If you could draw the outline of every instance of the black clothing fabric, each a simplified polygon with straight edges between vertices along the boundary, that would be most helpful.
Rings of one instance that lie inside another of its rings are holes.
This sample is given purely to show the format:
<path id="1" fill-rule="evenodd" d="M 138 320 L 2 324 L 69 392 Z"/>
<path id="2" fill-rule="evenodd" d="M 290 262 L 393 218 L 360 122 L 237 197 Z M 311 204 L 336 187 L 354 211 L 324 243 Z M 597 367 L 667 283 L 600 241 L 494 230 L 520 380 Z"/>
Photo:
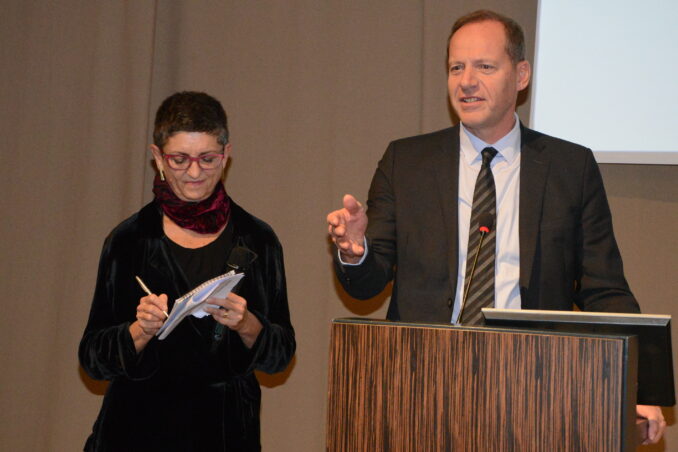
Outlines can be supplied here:
<path id="1" fill-rule="evenodd" d="M 167 294 L 171 310 L 173 301 L 192 288 L 170 251 L 169 242 L 162 229 L 162 212 L 153 202 L 115 228 L 105 241 L 100 262 L 96 287 L 89 320 L 79 346 L 79 358 L 83 369 L 94 379 L 111 380 L 101 410 L 85 447 L 85 451 L 202 451 L 260 451 L 259 420 L 260 388 L 252 371 L 257 370 L 272 373 L 284 370 L 295 352 L 294 331 L 290 322 L 281 245 L 271 228 L 236 205 L 232 205 L 233 244 L 246 247 L 256 253 L 257 259 L 250 265 L 237 292 L 247 300 L 249 309 L 261 322 L 263 328 L 252 349 L 247 349 L 236 332 L 227 329 L 221 334 L 215 334 L 217 324 L 211 316 L 201 318 L 187 317 L 163 342 L 154 337 L 138 355 L 128 328 L 136 318 L 136 308 L 143 294 L 134 277 L 138 275 L 155 294 Z"/>
<path id="2" fill-rule="evenodd" d="M 225 262 L 224 257 L 229 255 L 233 247 L 232 238 L 232 223 L 228 223 L 223 232 L 212 242 L 200 248 L 194 249 L 185 248 L 178 244 L 169 240 L 167 241 L 172 256 L 185 277 L 190 287 L 195 287 L 204 282 L 225 273 L 230 270 Z"/>

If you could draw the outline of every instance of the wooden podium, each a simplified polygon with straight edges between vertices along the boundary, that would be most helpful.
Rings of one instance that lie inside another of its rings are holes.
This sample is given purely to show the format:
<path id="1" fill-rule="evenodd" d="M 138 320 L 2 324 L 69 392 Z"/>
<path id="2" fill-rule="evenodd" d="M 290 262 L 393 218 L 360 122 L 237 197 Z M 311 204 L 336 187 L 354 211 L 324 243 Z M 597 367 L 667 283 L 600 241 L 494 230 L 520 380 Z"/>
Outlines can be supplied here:
<path id="1" fill-rule="evenodd" d="M 401 451 L 626 451 L 635 450 L 637 434 L 635 424 L 637 341 L 635 336 L 586 335 L 481 327 L 460 327 L 449 325 L 412 324 L 354 319 L 333 320 L 331 328 L 328 398 L 327 451 Z"/>

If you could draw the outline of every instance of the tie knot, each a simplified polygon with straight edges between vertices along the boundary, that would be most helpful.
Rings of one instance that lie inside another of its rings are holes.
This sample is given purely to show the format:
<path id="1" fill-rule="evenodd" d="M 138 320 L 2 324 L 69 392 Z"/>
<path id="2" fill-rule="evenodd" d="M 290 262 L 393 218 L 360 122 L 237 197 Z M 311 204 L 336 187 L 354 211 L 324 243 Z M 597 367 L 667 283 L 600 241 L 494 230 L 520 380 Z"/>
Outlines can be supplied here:
<path id="1" fill-rule="evenodd" d="M 496 155 L 498 152 L 495 148 L 491 147 L 487 147 L 482 150 L 481 155 L 482 153 L 482 162 L 483 166 L 489 166 L 489 165 L 492 160 Z"/>

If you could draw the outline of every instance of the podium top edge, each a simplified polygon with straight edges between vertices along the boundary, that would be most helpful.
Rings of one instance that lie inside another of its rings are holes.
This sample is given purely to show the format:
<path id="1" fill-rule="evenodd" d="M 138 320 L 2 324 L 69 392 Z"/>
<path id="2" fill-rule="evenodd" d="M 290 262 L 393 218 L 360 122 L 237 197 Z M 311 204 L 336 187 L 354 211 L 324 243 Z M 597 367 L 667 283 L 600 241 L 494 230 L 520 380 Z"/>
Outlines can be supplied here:
<path id="1" fill-rule="evenodd" d="M 475 326 L 457 325 L 445 323 L 421 322 L 407 322 L 378 319 L 350 317 L 352 318 L 336 318 L 331 320 L 331 325 L 364 325 L 415 328 L 424 328 L 443 329 L 461 331 L 496 332 L 518 334 L 554 335 L 563 336 L 576 336 L 597 338 L 618 339 L 627 340 L 634 336 L 631 334 L 617 333 L 613 334 L 607 333 L 602 334 L 598 333 L 584 333 L 580 332 L 576 333 L 565 331 L 555 331 L 547 329 L 524 327 L 510 327 L 495 325 L 481 325 Z"/>
<path id="2" fill-rule="evenodd" d="M 356 317 L 347 317 L 345 318 L 335 318 L 331 320 L 332 323 L 347 324 L 367 324 L 378 325 L 401 326 L 426 327 L 437 328 L 453 328 L 476 329 L 481 329 L 481 326 L 466 326 L 456 325 L 449 323 L 421 322 L 413 322 L 395 321 L 384 319 L 379 319 Z"/>
<path id="3" fill-rule="evenodd" d="M 640 326 L 665 326 L 670 323 L 671 319 L 670 315 L 631 313 L 595 312 L 569 311 L 530 310 L 483 308 L 482 310 L 484 317 L 488 320 L 521 320 L 555 322 L 572 322 L 596 324 L 637 325 Z"/>

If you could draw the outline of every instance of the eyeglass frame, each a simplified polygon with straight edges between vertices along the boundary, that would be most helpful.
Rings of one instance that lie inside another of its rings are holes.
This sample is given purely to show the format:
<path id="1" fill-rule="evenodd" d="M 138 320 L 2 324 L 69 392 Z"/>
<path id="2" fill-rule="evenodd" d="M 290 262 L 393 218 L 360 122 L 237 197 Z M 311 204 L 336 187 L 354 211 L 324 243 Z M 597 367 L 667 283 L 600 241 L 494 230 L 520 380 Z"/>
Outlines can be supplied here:
<path id="1" fill-rule="evenodd" d="M 209 171 L 217 169 L 219 165 L 218 164 L 212 168 L 206 168 L 201 165 L 201 159 L 207 156 L 219 156 L 222 160 L 226 157 L 225 152 L 225 148 L 223 148 L 221 152 L 208 151 L 196 157 L 191 157 L 190 155 L 180 152 L 167 154 L 161 149 L 162 157 L 167 163 L 167 166 L 174 171 L 187 171 L 192 166 L 193 162 L 197 163 L 199 168 L 204 171 Z M 174 157 L 179 157 L 177 156 L 185 157 L 189 162 L 187 168 L 173 168 L 170 160 Z"/>

